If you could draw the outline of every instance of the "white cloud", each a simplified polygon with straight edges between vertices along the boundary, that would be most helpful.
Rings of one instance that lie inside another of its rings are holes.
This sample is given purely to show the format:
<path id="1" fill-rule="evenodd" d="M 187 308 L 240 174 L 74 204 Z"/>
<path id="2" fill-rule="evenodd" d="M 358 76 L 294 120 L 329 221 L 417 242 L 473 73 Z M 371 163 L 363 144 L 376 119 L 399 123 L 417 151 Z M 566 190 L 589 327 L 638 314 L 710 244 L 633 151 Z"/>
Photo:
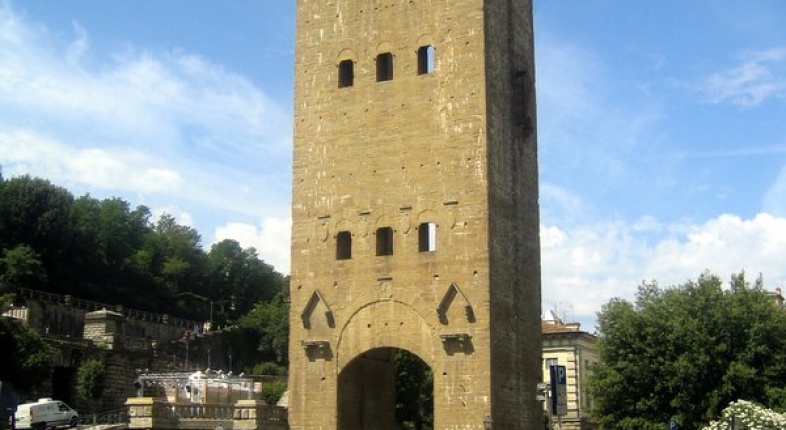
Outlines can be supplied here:
<path id="1" fill-rule="evenodd" d="M 613 297 L 632 299 L 638 286 L 643 281 L 656 280 L 662 286 L 676 285 L 697 277 L 707 269 L 723 278 L 743 270 L 753 278 L 760 273 L 764 275 L 766 288 L 772 289 L 786 281 L 786 268 L 783 257 L 786 253 L 786 219 L 762 212 L 749 220 L 731 215 L 722 215 L 702 223 L 683 222 L 665 224 L 651 217 L 646 217 L 632 223 L 612 222 L 566 228 L 545 225 L 541 227 L 543 300 L 545 311 L 552 303 L 571 302 L 575 318 L 586 325 L 594 321 L 595 313 Z M 641 230 L 664 232 L 656 237 L 644 235 Z"/>
<path id="2" fill-rule="evenodd" d="M 75 23 L 73 40 L 63 42 L 48 34 L 44 28 L 24 21 L 6 2 L 0 4 L 0 99 L 0 130 L 21 129 L 57 136 L 62 145 L 90 150 L 109 147 L 133 148 L 151 158 L 165 158 L 170 164 L 205 163 L 213 170 L 250 167 L 289 170 L 291 124 L 290 115 L 245 77 L 237 75 L 197 55 L 178 52 L 140 50 L 132 48 L 120 53 L 90 52 L 88 30 Z M 7 153 L 1 153 L 0 163 L 9 164 Z M 179 175 L 188 177 L 181 166 Z M 49 176 L 47 170 L 35 174 Z"/>
<path id="3" fill-rule="evenodd" d="M 291 115 L 248 79 L 195 54 L 161 47 L 136 47 L 130 44 L 121 52 L 95 52 L 90 43 L 89 29 L 74 21 L 72 37 L 51 34 L 46 27 L 29 21 L 14 9 L 10 2 L 0 0 L 0 162 L 5 177 L 26 174 L 46 178 L 78 195 L 87 192 L 100 197 L 113 195 L 152 207 L 166 208 L 182 223 L 200 228 L 203 233 L 230 219 L 260 219 L 278 215 L 278 207 L 288 207 L 291 159 Z M 266 247 L 258 243 L 254 245 L 262 251 Z"/>
<path id="4" fill-rule="evenodd" d="M 749 53 L 743 56 L 741 64 L 731 69 L 719 72 L 710 76 L 701 84 L 701 88 L 710 102 L 715 103 L 729 102 L 742 107 L 748 107 L 758 105 L 770 98 L 786 98 L 786 47 L 767 50 Z"/>
<path id="5" fill-rule="evenodd" d="M 151 221 L 155 224 L 163 215 L 167 215 L 173 218 L 177 224 L 193 228 L 195 227 L 193 217 L 190 213 L 175 205 L 168 205 L 170 206 L 151 208 Z"/>
<path id="6" fill-rule="evenodd" d="M 34 131 L 15 130 L 9 131 L 0 131 L 0 158 L 8 167 L 4 166 L 6 176 L 22 175 L 31 172 L 46 172 L 46 178 L 56 183 L 79 184 L 91 188 L 153 192 L 172 192 L 182 188 L 183 180 L 179 173 L 166 165 L 165 161 L 157 160 L 142 152 L 120 148 L 81 148 L 70 146 L 51 137 L 42 135 Z"/>
<path id="7" fill-rule="evenodd" d="M 256 249 L 261 259 L 272 266 L 281 273 L 288 274 L 290 270 L 290 246 L 291 218 L 267 217 L 258 225 L 236 222 L 231 222 L 216 228 L 213 244 L 225 239 L 234 239 L 244 248 L 252 247 Z"/>

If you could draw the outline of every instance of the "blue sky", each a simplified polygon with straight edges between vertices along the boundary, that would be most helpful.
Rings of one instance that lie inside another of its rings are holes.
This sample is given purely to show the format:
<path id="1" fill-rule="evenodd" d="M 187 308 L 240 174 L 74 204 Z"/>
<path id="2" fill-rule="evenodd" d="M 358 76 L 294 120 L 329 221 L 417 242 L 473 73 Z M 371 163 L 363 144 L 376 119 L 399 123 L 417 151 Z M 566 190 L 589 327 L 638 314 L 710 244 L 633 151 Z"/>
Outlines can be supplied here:
<path id="1" fill-rule="evenodd" d="M 543 271 L 543 306 L 592 329 L 595 312 L 612 297 L 631 298 L 642 280 L 657 280 L 663 287 L 683 282 L 709 270 L 725 278 L 743 269 L 752 276 L 761 273 L 770 290 L 786 283 L 786 25 L 786 3 L 780 0 L 720 1 L 535 0 Z M 28 174 L 47 178 L 79 195 L 114 196 L 170 214 L 201 231 L 205 247 L 225 237 L 258 249 L 261 257 L 286 274 L 289 269 L 289 226 L 294 30 L 294 0 L 183 1 L 0 0 L 0 162 L 5 177 Z"/>

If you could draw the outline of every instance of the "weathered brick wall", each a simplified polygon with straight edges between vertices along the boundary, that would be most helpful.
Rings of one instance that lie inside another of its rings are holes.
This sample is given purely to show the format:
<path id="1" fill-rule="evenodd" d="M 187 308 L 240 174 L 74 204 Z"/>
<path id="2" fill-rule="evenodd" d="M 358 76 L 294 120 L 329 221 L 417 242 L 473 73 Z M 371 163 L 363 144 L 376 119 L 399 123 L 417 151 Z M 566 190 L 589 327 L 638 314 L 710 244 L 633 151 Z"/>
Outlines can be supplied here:
<path id="1" fill-rule="evenodd" d="M 385 401 L 383 396 L 373 398 L 354 380 L 372 369 L 361 364 L 378 348 L 402 348 L 419 355 L 434 371 L 436 429 L 482 429 L 485 416 L 491 415 L 497 428 L 526 429 L 541 423 L 540 404 L 535 401 L 535 384 L 540 378 L 540 284 L 531 5 L 530 1 L 476 0 L 386 0 L 298 0 L 294 149 L 290 364 L 290 423 L 293 429 L 336 429 L 338 421 L 337 392 L 350 402 Z M 418 227 L 425 222 L 436 223 L 437 251 L 418 252 Z M 426 44 L 435 46 L 435 73 L 419 76 L 417 51 Z M 376 82 L 376 55 L 388 52 L 393 55 L 393 80 Z M 393 228 L 393 255 L 377 256 L 376 234 L 379 227 Z M 338 64 L 343 60 L 354 61 L 354 81 L 351 87 L 338 88 Z M 337 260 L 337 234 L 342 231 L 351 233 L 351 259 Z M 379 424 L 386 419 L 380 415 L 363 418 Z"/>

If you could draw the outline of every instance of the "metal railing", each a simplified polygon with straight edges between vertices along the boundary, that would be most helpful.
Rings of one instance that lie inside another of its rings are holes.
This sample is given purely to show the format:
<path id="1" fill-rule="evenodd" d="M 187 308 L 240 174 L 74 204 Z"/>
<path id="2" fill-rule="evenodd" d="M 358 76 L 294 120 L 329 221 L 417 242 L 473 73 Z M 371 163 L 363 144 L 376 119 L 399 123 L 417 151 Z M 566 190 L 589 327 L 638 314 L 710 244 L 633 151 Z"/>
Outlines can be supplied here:
<path id="1" fill-rule="evenodd" d="M 178 318 L 165 314 L 159 314 L 135 309 L 127 308 L 121 306 L 81 299 L 68 295 L 63 295 L 24 288 L 18 288 L 18 294 L 25 299 L 36 300 L 46 303 L 62 305 L 84 310 L 90 312 L 105 309 L 120 313 L 130 319 L 150 322 L 194 330 L 201 327 L 202 323 L 197 321 Z"/>

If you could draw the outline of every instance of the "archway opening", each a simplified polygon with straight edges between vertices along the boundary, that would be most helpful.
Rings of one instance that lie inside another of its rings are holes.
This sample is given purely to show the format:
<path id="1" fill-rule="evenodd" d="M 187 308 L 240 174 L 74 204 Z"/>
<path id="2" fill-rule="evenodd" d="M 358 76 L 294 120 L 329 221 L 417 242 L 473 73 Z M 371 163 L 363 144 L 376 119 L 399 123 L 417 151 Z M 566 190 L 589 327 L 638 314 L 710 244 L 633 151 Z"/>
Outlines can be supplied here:
<path id="1" fill-rule="evenodd" d="M 72 394 L 75 392 L 77 368 L 73 366 L 67 367 L 57 366 L 53 368 L 52 379 L 52 398 L 73 405 L 75 400 Z"/>
<path id="2" fill-rule="evenodd" d="M 354 359 L 340 372 L 338 383 L 338 428 L 342 430 L 359 430 L 366 429 L 389 430 L 432 430 L 434 417 L 434 397 L 432 369 L 422 359 L 406 350 L 395 348 L 378 348 L 367 351 Z"/>

